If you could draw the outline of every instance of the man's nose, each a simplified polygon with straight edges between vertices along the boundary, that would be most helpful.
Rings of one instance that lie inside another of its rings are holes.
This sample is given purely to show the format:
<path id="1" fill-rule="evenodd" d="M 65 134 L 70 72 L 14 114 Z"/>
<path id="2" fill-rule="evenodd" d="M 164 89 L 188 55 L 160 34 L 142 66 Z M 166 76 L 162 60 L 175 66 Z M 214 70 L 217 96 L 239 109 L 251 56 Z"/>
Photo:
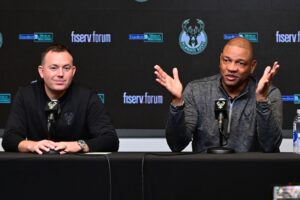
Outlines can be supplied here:
<path id="1" fill-rule="evenodd" d="M 227 65 L 227 69 L 230 71 L 237 71 L 238 68 L 235 62 L 231 62 Z"/>
<path id="2" fill-rule="evenodd" d="M 62 67 L 59 67 L 58 71 L 57 72 L 58 77 L 59 76 L 63 76 L 64 75 L 64 71 Z"/>

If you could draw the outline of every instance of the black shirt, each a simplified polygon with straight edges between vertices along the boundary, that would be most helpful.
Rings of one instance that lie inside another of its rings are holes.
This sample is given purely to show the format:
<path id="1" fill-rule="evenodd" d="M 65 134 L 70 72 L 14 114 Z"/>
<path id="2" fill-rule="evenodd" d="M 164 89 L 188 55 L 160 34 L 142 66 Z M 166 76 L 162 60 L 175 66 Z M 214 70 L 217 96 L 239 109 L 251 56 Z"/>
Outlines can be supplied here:
<path id="1" fill-rule="evenodd" d="M 64 95 L 59 100 L 61 110 L 55 124 L 55 134 L 49 135 L 47 124 L 47 114 L 45 110 L 46 103 L 50 100 L 45 91 L 43 81 L 38 81 L 25 87 L 19 89 L 14 100 L 10 114 L 7 123 L 3 138 L 2 144 L 5 151 L 18 151 L 18 144 L 23 140 L 27 138 L 29 140 L 38 141 L 49 138 L 53 141 L 71 141 L 84 140 L 89 147 L 90 151 L 117 151 L 119 146 L 119 141 L 115 130 L 108 115 L 100 101 L 96 92 L 88 88 L 72 83 Z"/>

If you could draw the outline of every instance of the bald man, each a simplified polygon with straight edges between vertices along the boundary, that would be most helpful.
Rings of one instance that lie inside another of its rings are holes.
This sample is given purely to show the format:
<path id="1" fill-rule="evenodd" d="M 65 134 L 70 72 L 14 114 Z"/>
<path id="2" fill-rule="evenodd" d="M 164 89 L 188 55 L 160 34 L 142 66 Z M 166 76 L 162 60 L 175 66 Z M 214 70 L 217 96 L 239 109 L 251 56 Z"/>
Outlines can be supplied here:
<path id="1" fill-rule="evenodd" d="M 259 82 L 252 76 L 255 70 L 257 63 L 253 55 L 253 48 L 251 42 L 242 38 L 234 38 L 225 45 L 220 56 L 219 74 L 190 82 L 183 91 L 183 87 L 180 81 L 177 68 L 173 68 L 173 77 L 169 76 L 159 65 L 155 66 L 156 81 L 168 90 L 171 94 L 173 98 L 171 102 L 169 117 L 166 128 L 166 136 L 167 142 L 172 151 L 181 152 L 192 140 L 192 148 L 194 152 L 204 152 L 211 148 L 220 146 L 219 128 L 218 122 L 215 118 L 215 101 L 222 98 L 226 100 L 228 104 L 227 110 L 228 118 L 225 122 L 223 133 L 223 146 L 238 152 L 279 152 L 279 147 L 282 140 L 282 107 L 281 94 L 278 88 L 272 86 L 272 81 L 278 70 L 279 66 L 278 62 L 274 62 L 273 67 L 267 66 Z"/>

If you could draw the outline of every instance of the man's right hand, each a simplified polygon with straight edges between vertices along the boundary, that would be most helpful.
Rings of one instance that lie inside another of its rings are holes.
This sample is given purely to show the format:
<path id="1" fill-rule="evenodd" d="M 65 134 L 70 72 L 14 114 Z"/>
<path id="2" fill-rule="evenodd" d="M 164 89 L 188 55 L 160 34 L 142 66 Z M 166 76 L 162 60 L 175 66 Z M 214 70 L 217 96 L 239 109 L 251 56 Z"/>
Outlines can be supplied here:
<path id="1" fill-rule="evenodd" d="M 49 152 L 51 149 L 54 150 L 56 146 L 56 143 L 50 140 L 32 141 L 28 140 L 24 140 L 19 143 L 18 148 L 20 152 L 35 152 L 39 154 L 43 154 L 43 151 Z"/>
<path id="2" fill-rule="evenodd" d="M 177 105 L 182 105 L 183 103 L 183 94 L 182 96 L 183 88 L 182 83 L 180 82 L 177 68 L 173 68 L 173 78 L 166 73 L 159 65 L 155 65 L 154 67 L 155 71 L 154 73 L 156 76 L 156 81 L 163 86 L 170 92 L 173 97 L 172 104 L 176 106 Z"/>

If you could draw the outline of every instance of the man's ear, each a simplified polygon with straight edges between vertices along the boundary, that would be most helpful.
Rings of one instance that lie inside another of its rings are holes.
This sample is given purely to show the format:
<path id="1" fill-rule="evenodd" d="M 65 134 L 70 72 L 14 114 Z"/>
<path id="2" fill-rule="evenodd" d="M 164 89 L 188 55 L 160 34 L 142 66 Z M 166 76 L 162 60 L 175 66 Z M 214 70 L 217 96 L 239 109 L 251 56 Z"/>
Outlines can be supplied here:
<path id="1" fill-rule="evenodd" d="M 221 66 L 223 54 L 221 51 L 219 58 L 219 69 Z"/>
<path id="2" fill-rule="evenodd" d="M 41 78 L 43 79 L 43 70 L 44 70 L 43 66 L 39 65 L 38 67 L 38 71 Z"/>
<path id="3" fill-rule="evenodd" d="M 251 74 L 253 74 L 255 70 L 257 65 L 257 61 L 255 60 L 253 60 L 251 64 Z"/>
<path id="4" fill-rule="evenodd" d="M 75 75 L 76 69 L 77 69 L 75 65 L 73 67 L 73 77 Z"/>
<path id="5" fill-rule="evenodd" d="M 221 51 L 219 58 L 220 63 L 221 62 L 223 53 Z"/>

